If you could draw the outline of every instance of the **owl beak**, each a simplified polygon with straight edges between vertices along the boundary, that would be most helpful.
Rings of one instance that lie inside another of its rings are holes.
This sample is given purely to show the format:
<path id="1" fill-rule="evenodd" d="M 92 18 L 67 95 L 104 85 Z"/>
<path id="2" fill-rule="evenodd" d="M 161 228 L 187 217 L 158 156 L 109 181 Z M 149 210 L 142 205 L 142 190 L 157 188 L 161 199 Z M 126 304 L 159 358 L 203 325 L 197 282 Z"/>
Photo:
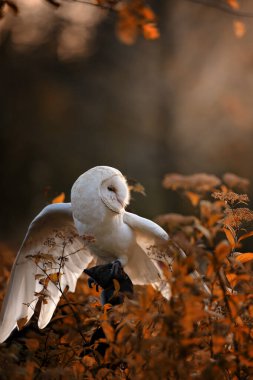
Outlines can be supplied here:
<path id="1" fill-rule="evenodd" d="M 125 201 L 123 201 L 118 197 L 116 196 L 118 202 L 121 204 L 122 208 L 125 208 L 126 206 L 127 205 L 123 202 Z"/>

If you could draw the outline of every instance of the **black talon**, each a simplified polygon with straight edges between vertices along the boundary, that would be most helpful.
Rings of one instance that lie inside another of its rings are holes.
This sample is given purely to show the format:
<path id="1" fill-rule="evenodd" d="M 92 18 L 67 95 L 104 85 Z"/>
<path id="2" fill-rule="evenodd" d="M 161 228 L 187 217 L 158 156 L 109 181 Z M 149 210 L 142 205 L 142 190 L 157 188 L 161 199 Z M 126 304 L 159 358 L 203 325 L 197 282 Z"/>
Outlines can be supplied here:
<path id="1" fill-rule="evenodd" d="M 116 278 L 122 276 L 123 270 L 123 268 L 121 262 L 119 260 L 115 260 L 112 264 L 111 273 L 111 278 Z"/>
<path id="2" fill-rule="evenodd" d="M 98 292 L 98 285 L 103 289 L 101 293 L 101 303 L 103 306 L 108 303 L 113 305 L 117 305 L 123 303 L 124 297 L 126 294 L 129 298 L 133 293 L 133 285 L 131 280 L 124 270 L 120 261 L 118 259 L 112 263 L 102 265 L 98 265 L 94 267 L 83 270 L 89 276 L 88 280 L 88 284 L 91 289 L 95 284 Z M 120 289 L 116 291 L 114 279 L 117 280 Z"/>
<path id="3" fill-rule="evenodd" d="M 96 286 L 96 290 L 98 293 L 99 289 L 99 285 L 93 278 L 89 277 L 88 280 L 88 284 L 89 288 L 92 288 L 94 284 Z"/>

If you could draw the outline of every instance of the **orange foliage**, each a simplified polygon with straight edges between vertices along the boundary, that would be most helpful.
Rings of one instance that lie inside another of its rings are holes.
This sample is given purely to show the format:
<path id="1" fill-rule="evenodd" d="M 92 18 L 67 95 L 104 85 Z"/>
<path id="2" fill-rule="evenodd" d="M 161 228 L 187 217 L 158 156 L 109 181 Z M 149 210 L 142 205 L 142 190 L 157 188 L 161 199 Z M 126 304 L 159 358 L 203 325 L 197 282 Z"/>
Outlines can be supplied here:
<path id="1" fill-rule="evenodd" d="M 240 9 L 240 5 L 238 1 L 239 0 L 226 0 L 229 5 L 232 9 L 236 10 Z"/>
<path id="2" fill-rule="evenodd" d="M 238 21 L 234 21 L 233 25 L 234 31 L 234 33 L 237 38 L 241 38 L 245 35 L 246 31 L 246 28 L 245 23 L 237 20 Z"/>
<path id="3" fill-rule="evenodd" d="M 253 377 L 253 346 L 252 342 L 253 310 L 253 288 L 252 267 L 253 253 L 245 247 L 253 237 L 253 225 L 252 212 L 248 207 L 248 197 L 244 194 L 237 194 L 228 182 L 236 183 L 238 188 L 239 178 L 230 174 L 226 180 L 203 174 L 185 176 L 172 174 L 167 176 L 164 182 L 166 187 L 175 189 L 190 199 L 194 210 L 194 215 L 166 214 L 157 218 L 174 239 L 162 248 L 153 247 L 150 251 L 151 256 L 160 260 L 165 276 L 171 285 L 172 297 L 168 302 L 150 286 L 145 287 L 135 286 L 133 299 L 126 298 L 122 305 L 102 307 L 99 301 L 99 293 L 88 288 L 87 278 L 81 276 L 75 293 L 65 293 L 50 324 L 43 330 L 38 329 L 36 323 L 36 314 L 26 327 L 26 320 L 19 320 L 19 326 L 23 331 L 15 332 L 0 348 L 0 377 L 16 379 L 64 379 L 68 380 L 85 379 L 174 379 L 249 379 Z M 195 267 L 201 273 L 206 284 L 211 291 L 211 296 L 207 295 L 203 288 L 202 279 L 191 276 Z M 1 282 L 6 282 L 10 269 L 10 261 L 5 261 L 5 271 L 0 267 Z M 39 280 L 46 280 L 45 288 L 50 280 L 57 285 L 60 273 L 56 273 Z M 38 254 L 33 258 L 35 262 L 50 261 L 52 256 Z M 183 260 L 178 254 L 178 245 L 186 252 L 188 257 Z M 8 248 L 4 245 L 0 251 L 0 255 L 4 258 Z M 0 292 L 2 300 L 4 287 L 1 283 Z M 119 284 L 115 283 L 116 291 Z"/>
<path id="4" fill-rule="evenodd" d="M 118 16 L 119 16 L 117 24 L 116 32 L 118 36 L 121 41 L 127 44 L 133 44 L 136 40 L 139 33 L 141 32 L 144 38 L 151 40 L 157 39 L 159 36 L 159 32 L 157 28 L 156 21 L 156 17 L 154 13 L 145 0 L 133 0 L 129 2 L 122 3 L 118 11 Z"/>
<path id="5" fill-rule="evenodd" d="M 52 200 L 53 205 L 55 203 L 63 203 L 65 199 L 65 193 L 63 192 L 61 193 Z"/>

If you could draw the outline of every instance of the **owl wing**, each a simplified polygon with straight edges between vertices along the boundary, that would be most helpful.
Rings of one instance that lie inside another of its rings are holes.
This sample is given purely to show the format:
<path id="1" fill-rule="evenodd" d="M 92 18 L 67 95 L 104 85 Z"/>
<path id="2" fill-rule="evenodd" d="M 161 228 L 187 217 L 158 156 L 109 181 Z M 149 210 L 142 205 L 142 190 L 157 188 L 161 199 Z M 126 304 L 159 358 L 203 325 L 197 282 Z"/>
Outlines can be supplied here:
<path id="1" fill-rule="evenodd" d="M 134 250 L 125 269 L 134 284 L 142 285 L 147 284 L 151 284 L 162 293 L 165 298 L 169 299 L 171 295 L 170 287 L 167 281 L 163 278 L 163 274 L 158 262 L 148 257 L 148 248 L 153 245 L 164 243 L 169 240 L 168 234 L 157 224 L 149 220 L 128 212 L 124 212 L 123 220 L 134 232 L 136 240 L 136 244 L 133 249 Z"/>
<path id="2" fill-rule="evenodd" d="M 165 230 L 151 220 L 141 217 L 135 214 L 129 212 L 125 212 L 123 217 L 123 221 L 130 227 L 135 231 L 137 241 L 145 250 L 151 246 L 152 244 L 156 244 L 163 243 L 169 240 L 169 236 Z"/>
<path id="3" fill-rule="evenodd" d="M 78 235 L 73 220 L 71 206 L 70 202 L 61 204 L 53 204 L 45 207 L 39 215 L 32 222 L 12 268 L 11 275 L 0 315 L 0 342 L 5 341 L 14 328 L 19 326 L 19 322 L 22 321 L 22 325 L 26 324 L 30 319 L 34 313 L 35 307 L 38 301 L 41 300 L 41 306 L 38 324 L 39 328 L 44 328 L 49 322 L 51 318 L 63 291 L 67 285 L 70 291 L 74 292 L 77 280 L 93 258 L 86 247 L 86 243 L 84 239 Z"/>
<path id="4" fill-rule="evenodd" d="M 155 245 L 169 240 L 169 236 L 160 226 L 153 222 L 147 219 L 143 218 L 131 213 L 126 212 L 124 216 L 124 221 L 135 231 L 137 243 L 143 249 L 142 255 L 143 258 L 141 268 L 143 268 L 145 264 L 146 260 L 143 254 L 144 251 L 148 255 L 148 249 L 151 245 Z M 150 260 L 158 270 L 161 280 L 155 281 L 150 281 L 155 288 L 161 291 L 164 297 L 169 299 L 171 294 L 169 285 L 163 278 L 162 272 L 157 261 L 155 260 L 151 260 L 148 258 L 149 262 Z M 197 270 L 193 270 L 191 274 L 193 278 L 199 280 L 205 293 L 209 296 L 212 294 L 209 288 L 205 283 L 200 275 Z M 186 258 L 188 256 L 177 243 L 173 242 L 173 244 L 176 248 L 179 254 L 182 258 Z M 136 265 L 132 267 L 132 271 L 137 278 L 137 283 L 139 277 L 136 273 L 140 272 L 140 268 L 138 268 L 138 259 Z M 150 273 L 150 279 L 152 272 L 154 275 L 154 271 L 147 271 L 145 272 Z M 167 262 L 169 262 L 171 258 L 167 257 Z M 139 253 L 140 258 L 142 256 Z M 131 274 L 128 275 L 131 277 Z"/>

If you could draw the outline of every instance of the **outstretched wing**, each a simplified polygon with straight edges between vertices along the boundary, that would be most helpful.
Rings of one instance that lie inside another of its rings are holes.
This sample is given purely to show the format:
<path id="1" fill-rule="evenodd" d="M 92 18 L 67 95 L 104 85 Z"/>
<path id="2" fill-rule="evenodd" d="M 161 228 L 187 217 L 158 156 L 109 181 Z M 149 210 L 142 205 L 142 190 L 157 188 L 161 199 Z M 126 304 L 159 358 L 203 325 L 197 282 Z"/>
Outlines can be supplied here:
<path id="1" fill-rule="evenodd" d="M 168 234 L 158 225 L 150 220 L 144 218 L 132 213 L 125 212 L 123 219 L 126 224 L 134 230 L 138 244 L 146 251 L 150 246 L 156 244 L 163 243 L 169 240 Z"/>
<path id="2" fill-rule="evenodd" d="M 163 280 L 163 275 L 158 262 L 148 257 L 148 248 L 155 244 L 164 243 L 169 240 L 168 234 L 157 224 L 149 220 L 128 212 L 125 212 L 123 219 L 126 224 L 134 231 L 136 238 L 136 245 L 127 265 L 125 269 L 134 284 L 142 285 L 147 284 L 151 284 L 162 293 L 165 298 L 169 299 L 171 295 L 170 287 L 167 281 Z"/>
<path id="3" fill-rule="evenodd" d="M 86 247 L 85 239 L 79 236 L 74 225 L 70 203 L 64 203 L 62 204 L 53 204 L 45 207 L 39 215 L 32 222 L 13 266 L 7 292 L 3 304 L 0 316 L 0 342 L 5 341 L 14 328 L 27 323 L 34 313 L 35 306 L 40 298 L 41 301 L 41 308 L 38 323 L 39 328 L 44 328 L 49 322 L 64 289 L 67 285 L 70 291 L 74 292 L 77 280 L 93 258 Z"/>

